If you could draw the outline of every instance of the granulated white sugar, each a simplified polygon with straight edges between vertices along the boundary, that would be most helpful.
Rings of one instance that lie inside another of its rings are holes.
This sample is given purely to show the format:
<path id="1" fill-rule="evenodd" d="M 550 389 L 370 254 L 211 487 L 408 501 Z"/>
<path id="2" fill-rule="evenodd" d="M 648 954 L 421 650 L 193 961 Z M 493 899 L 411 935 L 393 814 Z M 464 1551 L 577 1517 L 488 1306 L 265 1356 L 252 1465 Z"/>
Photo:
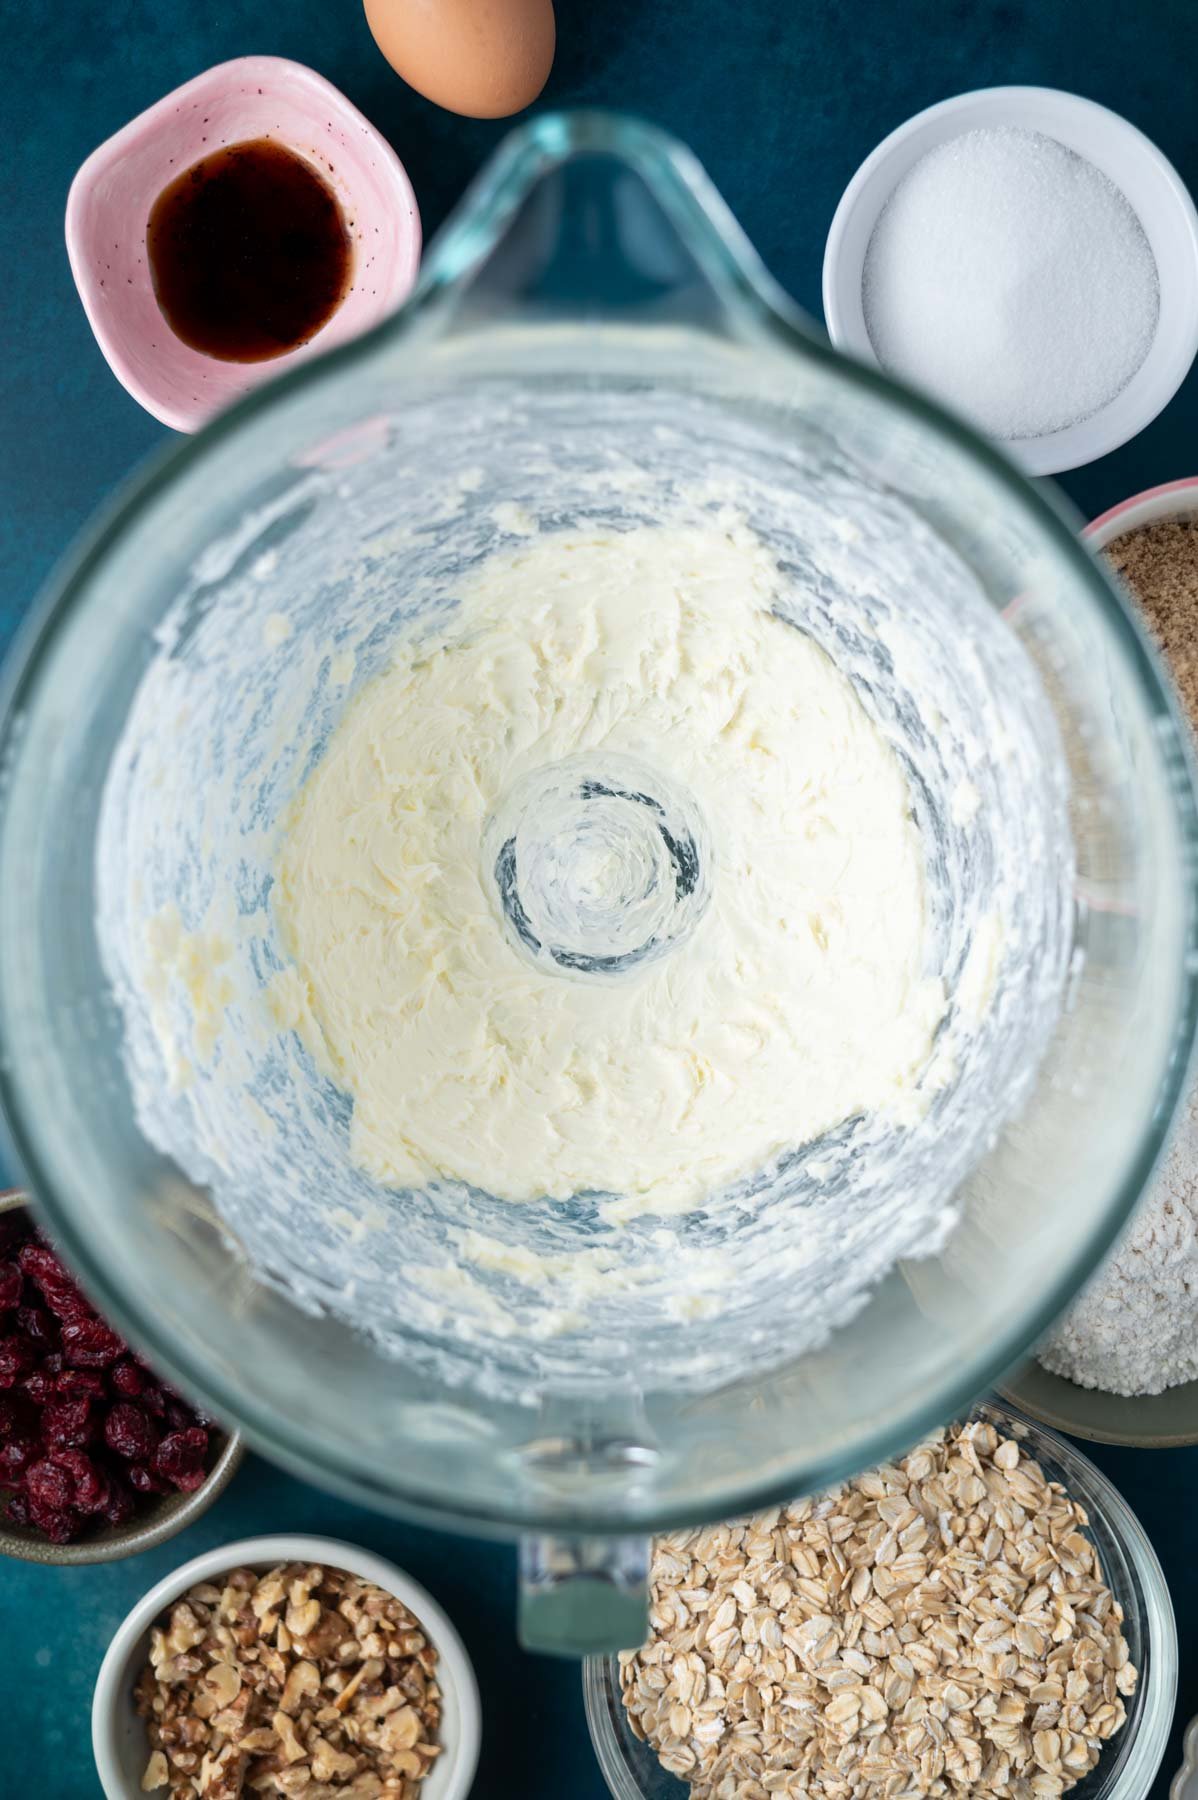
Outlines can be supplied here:
<path id="1" fill-rule="evenodd" d="M 1154 337 L 1159 311 L 1158 273 L 1145 230 L 1122 192 L 1099 169 L 1049 136 L 1012 127 L 969 131 L 934 148 L 901 180 L 878 219 L 867 250 L 863 281 L 864 323 L 881 366 L 963 413 L 993 437 L 1011 440 L 1043 436 L 1089 417 L 1118 394 L 1142 364 Z"/>

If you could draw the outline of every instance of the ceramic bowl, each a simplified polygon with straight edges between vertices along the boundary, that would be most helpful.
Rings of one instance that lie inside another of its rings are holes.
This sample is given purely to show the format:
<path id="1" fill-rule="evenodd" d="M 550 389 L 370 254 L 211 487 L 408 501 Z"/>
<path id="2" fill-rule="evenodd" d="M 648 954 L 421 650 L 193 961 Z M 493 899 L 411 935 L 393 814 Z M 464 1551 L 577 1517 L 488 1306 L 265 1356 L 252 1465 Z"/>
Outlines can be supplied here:
<path id="1" fill-rule="evenodd" d="M 421 1586 L 392 1564 L 366 1550 L 341 1541 L 305 1535 L 280 1535 L 249 1539 L 209 1551 L 177 1569 L 143 1596 L 116 1632 L 100 1668 L 93 1697 L 92 1736 L 96 1765 L 105 1800 L 141 1800 L 141 1781 L 150 1753 L 144 1726 L 134 1710 L 133 1686 L 148 1657 L 151 1629 L 161 1615 L 191 1587 L 241 1566 L 265 1572 L 278 1564 L 294 1561 L 351 1571 L 399 1598 L 417 1616 L 438 1653 L 438 1679 L 443 1698 L 441 1741 L 445 1748 L 421 1786 L 421 1800 L 466 1800 L 473 1783 L 481 1736 L 481 1716 L 476 1680 L 465 1647 L 445 1612 Z"/>
<path id="2" fill-rule="evenodd" d="M 74 1566 L 116 1561 L 142 1552 L 173 1537 L 205 1512 L 225 1490 L 243 1459 L 244 1451 L 240 1438 L 213 1425 L 210 1432 L 216 1455 L 204 1484 L 192 1493 L 174 1492 L 140 1506 L 136 1515 L 124 1526 L 101 1525 L 79 1540 L 63 1545 L 53 1544 L 31 1529 L 18 1526 L 7 1520 L 0 1504 L 0 1555 L 48 1565 Z M 18 1191 L 0 1195 L 0 1213 L 27 1207 L 27 1195 Z"/>
<path id="3" fill-rule="evenodd" d="M 411 290 L 420 260 L 421 230 L 415 197 L 402 164 L 385 140 L 333 85 L 305 66 L 272 56 L 249 56 L 216 66 L 162 98 L 94 151 L 75 176 L 66 205 L 66 241 L 72 272 L 92 329 L 113 371 L 138 402 L 169 427 L 188 432 L 243 393 L 299 361 L 363 333 L 395 310 Z M 320 331 L 301 347 L 264 362 L 236 363 L 208 357 L 177 339 L 157 306 L 146 255 L 146 225 L 154 200 L 177 174 L 221 145 L 267 135 L 315 165 L 339 198 L 354 244 L 352 289 Z"/>
<path id="4" fill-rule="evenodd" d="M 1141 1679 L 1127 1705 L 1127 1724 L 1103 1749 L 1097 1766 L 1074 1791 L 1085 1800 L 1143 1800 L 1150 1791 L 1168 1743 L 1176 1699 L 1178 1675 L 1177 1632 L 1167 1582 L 1150 1542 L 1128 1505 L 1096 1467 L 1064 1440 L 997 1406 L 983 1402 L 973 1415 L 987 1417 L 1002 1433 L 1018 1437 L 1052 1480 L 1060 1481 L 1085 1508 L 1108 1586 L 1125 1611 L 1124 1633 Z M 686 1800 L 689 1788 L 663 1770 L 653 1750 L 632 1734 L 621 1696 L 617 1658 L 588 1658 L 583 1669 L 584 1702 L 594 1749 L 613 1800 Z"/>
<path id="5" fill-rule="evenodd" d="M 832 343 L 863 361 L 878 364 L 863 318 L 862 282 L 866 251 L 878 218 L 902 177 L 933 148 L 970 130 L 1013 127 L 1042 133 L 1064 144 L 1102 171 L 1121 190 L 1140 219 L 1155 257 L 1160 283 L 1160 313 L 1155 337 L 1142 366 L 1114 399 L 1082 421 L 1047 435 L 1003 445 L 1030 474 L 1047 474 L 1077 467 L 1109 452 L 1144 429 L 1174 395 L 1198 353 L 1198 213 L 1178 173 L 1149 139 L 1119 115 L 1083 97 L 1047 88 L 1008 86 L 974 91 L 945 100 L 914 116 L 884 139 L 858 169 L 839 203 L 827 240 L 823 269 L 823 305 Z"/>
<path id="6" fill-rule="evenodd" d="M 1198 1379 L 1150 1396 L 1122 1396 L 1080 1386 L 1030 1360 L 1002 1383 L 998 1391 L 1022 1410 L 1046 1424 L 1080 1439 L 1146 1449 L 1167 1449 L 1198 1443 Z"/>
<path id="7" fill-rule="evenodd" d="M 1079 1386 L 1031 1360 L 1003 1383 L 1000 1391 L 1030 1415 L 1050 1425 L 1084 1439 L 1142 1448 L 1169 1448 L 1198 1443 L 1198 1379 L 1184 1383 L 1152 1396 L 1121 1396 Z M 1165 483 L 1133 496 L 1108 510 L 1086 527 L 1082 536 L 1098 551 L 1126 532 L 1168 518 L 1198 519 L 1198 476 Z"/>

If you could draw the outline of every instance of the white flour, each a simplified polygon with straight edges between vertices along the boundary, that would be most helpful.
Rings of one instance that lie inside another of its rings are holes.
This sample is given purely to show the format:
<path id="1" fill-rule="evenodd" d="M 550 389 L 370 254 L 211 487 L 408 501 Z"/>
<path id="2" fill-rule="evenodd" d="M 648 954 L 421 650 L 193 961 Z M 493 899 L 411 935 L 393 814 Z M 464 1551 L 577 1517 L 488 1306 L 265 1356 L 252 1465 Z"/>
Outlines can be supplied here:
<path id="1" fill-rule="evenodd" d="M 1070 1313 L 1041 1346 L 1038 1355 L 1044 1367 L 1081 1385 L 1120 1395 L 1149 1395 L 1198 1377 L 1198 1091 L 1194 1089 L 1180 1118 L 1165 1158 L 1118 1247 Z"/>

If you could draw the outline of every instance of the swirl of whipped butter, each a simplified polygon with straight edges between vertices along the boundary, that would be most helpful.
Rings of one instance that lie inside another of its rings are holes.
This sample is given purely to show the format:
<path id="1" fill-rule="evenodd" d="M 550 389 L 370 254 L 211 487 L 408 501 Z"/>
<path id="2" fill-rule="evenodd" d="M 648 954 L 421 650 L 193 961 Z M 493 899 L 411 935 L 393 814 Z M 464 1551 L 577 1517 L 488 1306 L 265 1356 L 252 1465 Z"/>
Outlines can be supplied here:
<path id="1" fill-rule="evenodd" d="M 665 526 L 553 533 L 492 554 L 462 582 L 457 606 L 432 633 L 402 640 L 389 667 L 354 698 L 286 819 L 272 903 L 292 966 L 279 978 L 280 1002 L 352 1100 L 351 1156 L 391 1187 L 452 1176 L 514 1202 L 602 1193 L 609 1218 L 682 1211 L 859 1113 L 915 1115 L 945 996 L 927 969 L 924 856 L 900 762 L 828 655 L 773 610 L 781 577 L 763 544 L 744 528 Z"/>

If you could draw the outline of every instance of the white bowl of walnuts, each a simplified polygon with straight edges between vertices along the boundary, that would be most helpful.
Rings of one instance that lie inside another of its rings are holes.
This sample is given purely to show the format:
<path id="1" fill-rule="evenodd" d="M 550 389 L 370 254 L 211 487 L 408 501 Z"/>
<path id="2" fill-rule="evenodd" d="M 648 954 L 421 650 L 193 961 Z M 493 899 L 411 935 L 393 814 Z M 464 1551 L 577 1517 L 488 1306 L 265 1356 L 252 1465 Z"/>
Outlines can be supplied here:
<path id="1" fill-rule="evenodd" d="M 445 1613 L 425 1590 L 381 1557 L 343 1542 L 309 1536 L 267 1536 L 217 1548 L 185 1564 L 147 1593 L 120 1626 L 101 1665 L 93 1702 L 93 1750 L 105 1800 L 133 1800 L 146 1793 L 174 1800 L 242 1794 L 301 1797 L 335 1791 L 344 1800 L 466 1800 L 473 1781 L 480 1742 L 480 1710 L 476 1680 L 462 1641 Z"/>

